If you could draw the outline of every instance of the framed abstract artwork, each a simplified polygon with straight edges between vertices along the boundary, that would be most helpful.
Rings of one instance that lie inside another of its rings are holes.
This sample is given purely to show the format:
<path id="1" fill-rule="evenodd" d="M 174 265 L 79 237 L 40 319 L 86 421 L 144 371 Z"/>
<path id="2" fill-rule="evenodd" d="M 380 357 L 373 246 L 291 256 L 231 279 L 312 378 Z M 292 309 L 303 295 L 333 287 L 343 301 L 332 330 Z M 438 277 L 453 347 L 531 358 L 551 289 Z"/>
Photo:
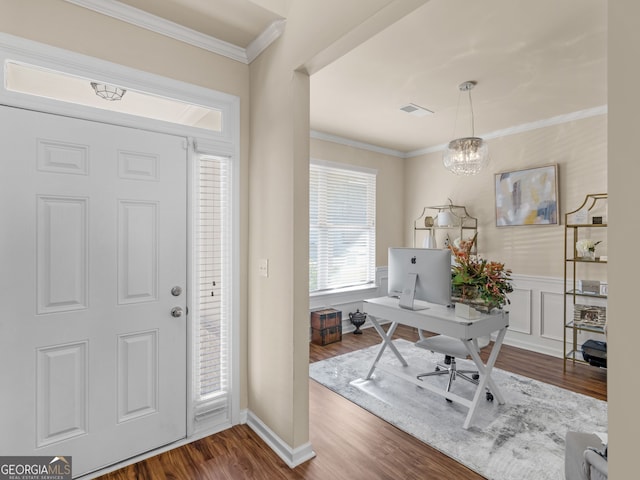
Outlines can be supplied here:
<path id="1" fill-rule="evenodd" d="M 499 173 L 495 175 L 496 226 L 549 225 L 559 225 L 558 216 L 559 205 L 557 165 L 549 165 L 540 167 Z"/>

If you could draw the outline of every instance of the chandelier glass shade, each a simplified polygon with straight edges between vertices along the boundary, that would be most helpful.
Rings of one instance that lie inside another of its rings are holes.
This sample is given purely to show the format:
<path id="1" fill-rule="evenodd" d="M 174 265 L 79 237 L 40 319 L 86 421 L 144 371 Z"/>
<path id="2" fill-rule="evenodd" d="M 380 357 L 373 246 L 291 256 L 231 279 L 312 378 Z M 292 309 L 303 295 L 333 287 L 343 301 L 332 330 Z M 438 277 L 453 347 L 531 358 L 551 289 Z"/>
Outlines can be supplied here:
<path id="1" fill-rule="evenodd" d="M 116 86 L 94 82 L 91 82 L 91 86 L 92 86 L 97 96 L 109 101 L 116 101 L 121 99 L 127 90 Z"/>
<path id="2" fill-rule="evenodd" d="M 443 163 L 445 167 L 453 173 L 459 175 L 475 175 L 485 168 L 488 162 L 489 155 L 487 143 L 481 138 L 474 136 L 474 123 L 473 108 L 470 91 L 477 83 L 470 80 L 459 85 L 460 92 L 468 92 L 471 116 L 471 136 L 455 139 L 449 142 L 443 156 Z M 458 112 L 456 112 L 456 124 L 457 122 L 457 116 Z"/>
<path id="3" fill-rule="evenodd" d="M 453 173 L 459 175 L 474 175 L 480 172 L 488 163 L 488 145 L 482 138 L 474 137 L 467 137 L 453 140 L 449 143 L 444 153 L 443 160 L 444 166 Z"/>

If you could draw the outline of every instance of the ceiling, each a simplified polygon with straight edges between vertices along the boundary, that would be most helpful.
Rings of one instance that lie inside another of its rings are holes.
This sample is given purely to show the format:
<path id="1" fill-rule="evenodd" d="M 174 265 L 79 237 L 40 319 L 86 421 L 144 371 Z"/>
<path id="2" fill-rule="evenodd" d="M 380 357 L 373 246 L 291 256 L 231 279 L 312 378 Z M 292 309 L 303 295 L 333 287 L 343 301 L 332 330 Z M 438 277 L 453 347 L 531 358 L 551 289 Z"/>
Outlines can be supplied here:
<path id="1" fill-rule="evenodd" d="M 315 132 L 373 145 L 409 155 L 436 148 L 454 138 L 472 134 L 468 95 L 459 93 L 458 84 L 470 80 L 478 82 L 471 93 L 475 118 L 475 135 L 489 137 L 499 131 L 567 115 L 573 118 L 596 110 L 602 112 L 607 100 L 606 74 L 607 0 L 430 0 L 424 5 L 311 77 L 311 127 Z M 232 44 L 245 48 L 280 17 L 258 5 L 268 3 L 264 0 L 120 0 L 125 4 Z M 433 116 L 417 117 L 401 112 L 400 107 L 412 102 L 433 111 Z"/>
<path id="2" fill-rule="evenodd" d="M 417 10 L 311 77 L 311 129 L 405 152 L 411 152 L 443 144 L 454 138 L 471 135 L 468 94 L 461 95 L 458 86 L 465 81 L 478 81 L 471 93 L 475 119 L 475 133 L 483 136 L 496 131 L 606 105 L 606 39 L 607 35 L 606 0 L 431 0 Z M 435 115 L 419 118 L 400 111 L 399 107 L 411 102 L 433 111 Z M 457 123 L 456 112 L 460 96 L 460 108 Z"/>

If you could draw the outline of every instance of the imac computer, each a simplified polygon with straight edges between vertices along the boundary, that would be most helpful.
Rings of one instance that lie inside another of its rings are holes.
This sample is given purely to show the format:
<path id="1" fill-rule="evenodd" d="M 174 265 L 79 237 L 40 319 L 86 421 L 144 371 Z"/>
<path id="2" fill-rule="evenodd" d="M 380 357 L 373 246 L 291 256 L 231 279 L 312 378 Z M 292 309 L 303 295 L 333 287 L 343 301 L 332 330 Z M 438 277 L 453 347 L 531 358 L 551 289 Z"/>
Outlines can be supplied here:
<path id="1" fill-rule="evenodd" d="M 388 251 L 388 296 L 399 297 L 399 303 L 401 307 L 416 310 L 429 307 L 415 305 L 413 300 L 419 300 L 430 303 L 445 305 L 451 305 L 452 284 L 451 271 L 451 250 L 444 249 L 407 248 L 391 247 Z"/>

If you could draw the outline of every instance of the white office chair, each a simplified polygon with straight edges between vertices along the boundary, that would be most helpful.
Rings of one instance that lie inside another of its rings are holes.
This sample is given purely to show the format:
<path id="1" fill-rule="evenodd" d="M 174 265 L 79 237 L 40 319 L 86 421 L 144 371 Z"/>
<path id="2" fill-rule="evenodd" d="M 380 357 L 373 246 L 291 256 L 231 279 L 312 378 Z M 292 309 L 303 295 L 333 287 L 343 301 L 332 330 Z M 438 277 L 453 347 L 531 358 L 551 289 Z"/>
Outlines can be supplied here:
<path id="1" fill-rule="evenodd" d="M 438 335 L 427 338 L 421 338 L 415 345 L 435 353 L 443 354 L 445 357 L 443 363 L 437 363 L 434 371 L 420 374 L 416 376 L 420 381 L 424 377 L 440 375 L 449 375 L 446 391 L 450 391 L 452 383 L 458 376 L 478 386 L 479 372 L 476 370 L 458 370 L 456 362 L 456 358 L 461 359 L 471 358 L 463 343 L 459 339 L 450 337 L 443 335 Z M 490 337 L 481 337 L 477 339 L 478 351 L 490 344 Z M 487 401 L 493 401 L 493 395 L 487 387 L 486 396 Z"/>

